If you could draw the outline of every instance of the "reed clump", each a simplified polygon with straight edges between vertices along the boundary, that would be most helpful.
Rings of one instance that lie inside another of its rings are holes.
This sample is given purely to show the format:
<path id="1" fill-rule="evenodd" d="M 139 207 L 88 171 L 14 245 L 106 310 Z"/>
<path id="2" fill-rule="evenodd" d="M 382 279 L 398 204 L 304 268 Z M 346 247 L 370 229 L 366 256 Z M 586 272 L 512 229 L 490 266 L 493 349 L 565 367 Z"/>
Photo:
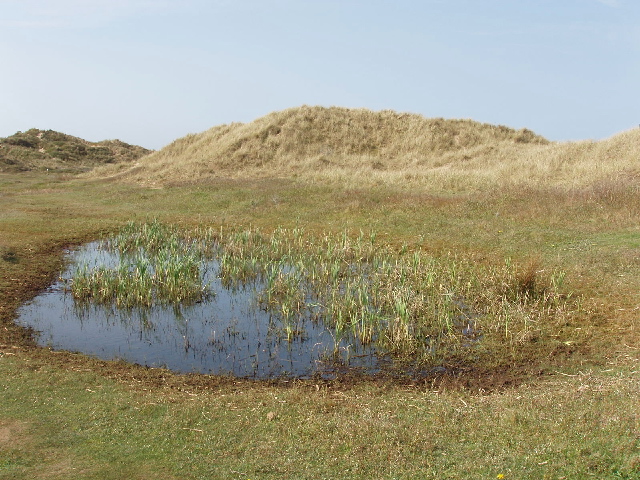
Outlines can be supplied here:
<path id="1" fill-rule="evenodd" d="M 483 265 L 469 259 L 452 255 L 433 257 L 422 251 L 397 250 L 377 244 L 375 234 L 350 236 L 345 232 L 339 235 L 312 235 L 299 228 L 288 230 L 280 228 L 268 235 L 254 229 L 220 233 L 221 276 L 229 283 L 255 286 L 260 289 L 260 304 L 287 325 L 299 323 L 300 318 L 312 318 L 322 322 L 336 338 L 349 338 L 361 345 L 373 344 L 382 352 L 390 353 L 399 358 L 421 359 L 430 363 L 454 356 L 473 354 L 475 346 L 482 344 L 502 345 L 506 343 L 512 348 L 537 338 L 547 329 L 573 314 L 576 304 L 572 296 L 562 292 L 564 272 L 546 272 L 535 264 L 523 270 L 509 261 L 501 265 Z"/>
<path id="2" fill-rule="evenodd" d="M 115 265 L 110 267 L 99 265 L 90 266 L 86 262 L 78 265 L 72 279 L 70 290 L 76 300 L 83 302 L 92 301 L 101 304 L 113 304 L 118 307 L 149 307 L 156 304 L 174 304 L 193 303 L 201 301 L 211 294 L 203 276 L 203 260 L 209 252 L 211 232 L 199 232 L 198 238 L 180 233 L 177 228 L 164 225 L 156 221 L 140 224 L 129 222 L 117 235 L 103 241 L 101 247 L 114 255 Z"/>
<path id="3" fill-rule="evenodd" d="M 118 262 L 112 267 L 79 265 L 71 284 L 71 291 L 76 299 L 125 307 L 199 302 L 211 293 L 203 281 L 205 268 L 214 268 L 225 289 L 254 288 L 259 307 L 281 322 L 281 330 L 288 340 L 303 334 L 305 321 L 319 322 L 337 339 L 361 346 L 373 346 L 379 353 L 421 364 L 445 363 L 453 358 L 471 358 L 482 350 L 508 347 L 513 349 L 546 335 L 552 326 L 567 321 L 579 304 L 563 290 L 564 272 L 545 272 L 537 261 L 523 269 L 509 261 L 501 265 L 487 265 L 456 255 L 433 256 L 419 250 L 397 249 L 378 244 L 375 234 L 312 234 L 301 228 L 289 229 L 279 228 L 268 234 L 256 228 L 204 229 L 185 234 L 173 227 L 153 222 L 140 225 L 129 223 L 115 236 L 103 242 L 103 249 L 117 253 Z"/>

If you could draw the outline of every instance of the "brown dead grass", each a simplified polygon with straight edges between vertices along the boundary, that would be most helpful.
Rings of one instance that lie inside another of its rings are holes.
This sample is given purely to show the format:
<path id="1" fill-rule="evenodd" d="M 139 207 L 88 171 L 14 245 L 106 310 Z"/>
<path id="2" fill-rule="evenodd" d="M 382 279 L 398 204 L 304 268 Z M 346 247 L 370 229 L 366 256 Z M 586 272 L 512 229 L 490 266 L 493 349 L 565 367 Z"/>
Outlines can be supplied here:
<path id="1" fill-rule="evenodd" d="M 375 172 L 430 169 L 440 167 L 457 160 L 464 161 L 484 156 L 505 145 L 541 145 L 549 142 L 526 129 L 516 131 L 507 127 L 483 124 L 469 120 L 428 119 L 419 115 L 389 111 L 374 112 L 366 109 L 327 108 L 303 106 L 269 114 L 248 124 L 237 123 L 218 126 L 202 133 L 181 138 L 159 151 L 141 160 L 138 165 L 130 169 L 114 168 L 101 170 L 97 175 L 116 174 L 134 181 L 169 183 L 206 179 L 217 176 L 278 176 L 307 175 L 319 171 L 330 172 L 343 169 L 351 171 L 369 170 Z"/>
<path id="2" fill-rule="evenodd" d="M 28 442 L 28 435 L 26 434 L 27 428 L 27 424 L 18 420 L 8 419 L 0 419 L 0 451 L 8 447 L 16 448 Z"/>
<path id="3" fill-rule="evenodd" d="M 365 109 L 328 108 L 303 106 L 269 114 L 247 124 L 236 123 L 214 127 L 204 132 L 186 136 L 132 165 L 107 166 L 89 174 L 94 178 L 115 178 L 146 185 L 164 185 L 205 182 L 215 178 L 295 178 L 307 182 L 340 183 L 363 187 L 374 185 L 400 185 L 428 187 L 440 191 L 475 191 L 508 186 L 557 187 L 566 191 L 589 187 L 606 189 L 608 184 L 623 182 L 640 191 L 640 130 L 631 130 L 602 141 L 588 141 L 561 143 L 550 142 L 527 129 L 518 130 L 467 120 L 428 119 L 420 115 L 387 111 L 376 112 Z"/>

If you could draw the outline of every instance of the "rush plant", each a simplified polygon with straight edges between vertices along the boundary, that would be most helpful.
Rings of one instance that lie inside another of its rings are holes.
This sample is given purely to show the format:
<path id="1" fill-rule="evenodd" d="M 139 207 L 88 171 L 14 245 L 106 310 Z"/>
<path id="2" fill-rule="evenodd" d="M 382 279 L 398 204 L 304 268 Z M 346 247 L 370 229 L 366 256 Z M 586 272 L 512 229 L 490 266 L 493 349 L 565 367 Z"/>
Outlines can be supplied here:
<path id="1" fill-rule="evenodd" d="M 111 268 L 101 265 L 89 266 L 86 262 L 77 266 L 70 285 L 70 290 L 76 300 L 83 302 L 92 301 L 101 304 L 113 304 L 118 307 L 149 307 L 155 304 L 171 304 L 192 303 L 203 300 L 211 293 L 204 281 L 202 261 L 205 257 L 205 244 L 179 233 L 177 229 L 154 221 L 139 225 L 132 222 L 128 223 L 118 234 L 102 242 L 102 248 L 114 254 L 118 260 L 118 264 Z"/>
<path id="2" fill-rule="evenodd" d="M 432 363 L 455 357 L 472 358 L 480 351 L 507 347 L 511 351 L 545 334 L 546 326 L 564 322 L 577 311 L 578 302 L 562 290 L 565 272 L 552 272 L 546 277 L 537 262 L 522 269 L 508 261 L 501 265 L 484 264 L 453 255 L 432 256 L 418 249 L 397 249 L 375 243 L 376 234 L 351 236 L 345 231 L 339 234 L 309 234 L 299 227 L 291 230 L 279 228 L 268 234 L 256 228 L 232 228 L 215 232 L 204 229 L 187 232 L 155 221 L 138 225 L 129 222 L 117 235 L 104 241 L 102 246 L 119 260 L 114 267 L 78 265 L 69 289 L 80 302 L 92 301 L 126 308 L 159 304 L 189 304 L 203 300 L 211 293 L 204 281 L 204 269 L 215 268 L 224 288 L 253 288 L 259 306 L 281 322 L 280 331 L 290 340 L 304 333 L 302 326 L 306 320 L 320 321 L 333 336 L 361 346 L 373 345 L 377 351 L 413 362 Z"/>

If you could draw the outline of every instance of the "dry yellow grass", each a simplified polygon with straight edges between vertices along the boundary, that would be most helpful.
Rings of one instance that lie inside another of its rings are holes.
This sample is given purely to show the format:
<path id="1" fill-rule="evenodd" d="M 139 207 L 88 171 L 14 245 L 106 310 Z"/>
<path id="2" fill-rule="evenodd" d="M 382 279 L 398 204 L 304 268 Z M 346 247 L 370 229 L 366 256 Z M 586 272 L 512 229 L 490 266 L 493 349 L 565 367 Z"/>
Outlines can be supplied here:
<path id="1" fill-rule="evenodd" d="M 526 129 L 518 130 L 467 120 L 428 119 L 420 115 L 385 111 L 375 112 L 365 109 L 329 108 L 303 106 L 269 114 L 248 124 L 236 123 L 214 127 L 202 133 L 188 135 L 143 158 L 135 165 L 110 166 L 96 170 L 92 176 L 117 178 L 135 183 L 165 185 L 206 181 L 214 177 L 241 178 L 286 177 L 315 182 L 346 182 L 362 185 L 384 184 L 422 186 L 451 191 L 466 191 L 513 185 L 556 187 L 569 190 L 612 181 L 637 184 L 640 173 L 640 130 L 631 130 L 602 141 L 550 142 Z"/>

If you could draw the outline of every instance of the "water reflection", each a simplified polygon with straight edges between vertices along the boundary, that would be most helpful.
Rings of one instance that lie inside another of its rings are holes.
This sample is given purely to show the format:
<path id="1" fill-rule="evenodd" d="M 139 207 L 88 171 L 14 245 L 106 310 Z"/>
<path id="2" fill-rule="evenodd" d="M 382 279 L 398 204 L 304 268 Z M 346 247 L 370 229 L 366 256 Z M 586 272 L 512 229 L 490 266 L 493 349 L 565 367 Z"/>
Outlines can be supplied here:
<path id="1" fill-rule="evenodd" d="M 279 377 L 306 377 L 318 372 L 331 377 L 336 362 L 374 372 L 379 362 L 372 347 L 360 345 L 356 340 L 347 336 L 338 340 L 308 311 L 298 317 L 294 329 L 286 335 L 281 321 L 259 307 L 256 287 L 225 289 L 218 277 L 218 265 L 212 261 L 205 270 L 205 279 L 215 294 L 205 301 L 188 306 L 121 309 L 90 304 L 78 304 L 65 290 L 65 283 L 71 278 L 73 266 L 66 270 L 57 283 L 20 309 L 18 323 L 38 331 L 38 344 L 56 349 L 82 352 L 105 360 L 118 359 L 153 367 L 165 367 L 180 373 L 192 372 L 234 375 L 240 377 L 266 378 Z M 98 248 L 98 243 L 91 243 L 69 254 L 73 262 L 85 262 L 112 266 L 118 263 L 118 256 Z"/>

